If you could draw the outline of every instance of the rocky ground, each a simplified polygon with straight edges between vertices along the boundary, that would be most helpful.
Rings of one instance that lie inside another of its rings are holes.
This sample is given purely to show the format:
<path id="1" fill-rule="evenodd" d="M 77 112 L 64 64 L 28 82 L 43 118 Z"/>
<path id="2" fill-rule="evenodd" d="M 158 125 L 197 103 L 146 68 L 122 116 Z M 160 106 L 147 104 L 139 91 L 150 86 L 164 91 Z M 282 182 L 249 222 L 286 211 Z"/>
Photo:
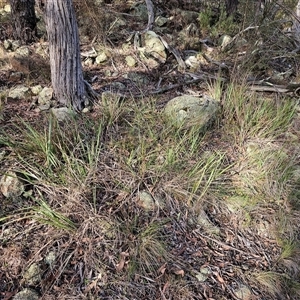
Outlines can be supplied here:
<path id="1" fill-rule="evenodd" d="M 275 15 L 270 29 L 270 20 L 257 17 L 255 25 L 248 4 L 241 5 L 238 20 L 216 19 L 221 12 L 215 7 L 205 14 L 197 1 L 157 1 L 155 23 L 152 31 L 144 31 L 148 21 L 147 8 L 143 2 L 123 3 L 119 1 L 105 1 L 100 5 L 76 1 L 81 40 L 81 55 L 86 79 L 100 96 L 93 107 L 89 107 L 79 116 L 57 105 L 51 88 L 46 37 L 43 22 L 39 23 L 40 39 L 31 45 L 22 45 L 10 37 L 8 24 L 9 6 L 1 9 L 0 88 L 0 190 L 0 299 L 292 299 L 299 299 L 299 152 L 300 123 L 298 102 L 299 80 L 298 54 L 295 39 L 279 24 Z"/>

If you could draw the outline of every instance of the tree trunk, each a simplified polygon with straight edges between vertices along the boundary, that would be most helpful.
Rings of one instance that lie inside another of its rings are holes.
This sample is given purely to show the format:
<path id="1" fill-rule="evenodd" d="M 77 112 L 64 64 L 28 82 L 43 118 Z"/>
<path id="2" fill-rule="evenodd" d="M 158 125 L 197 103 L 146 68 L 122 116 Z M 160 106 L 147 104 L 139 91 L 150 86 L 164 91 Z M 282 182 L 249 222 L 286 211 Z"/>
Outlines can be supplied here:
<path id="1" fill-rule="evenodd" d="M 237 11 L 238 3 L 239 5 L 239 0 L 226 0 L 225 3 L 226 1 L 225 7 L 226 5 L 226 10 L 227 16 L 233 15 Z"/>
<path id="2" fill-rule="evenodd" d="M 72 106 L 75 110 L 80 111 L 84 108 L 87 100 L 87 95 L 81 62 L 78 27 L 72 0 L 47 0 L 46 5 L 46 13 L 45 15 L 49 45 L 50 62 L 51 72 L 51 77 L 54 94 L 60 104 L 67 106 Z"/>
<path id="3" fill-rule="evenodd" d="M 28 43 L 33 41 L 36 36 L 36 18 L 34 6 L 35 6 L 35 0 L 10 0 L 12 25 L 14 30 L 14 38 L 20 40 L 24 43 Z"/>
<path id="4" fill-rule="evenodd" d="M 298 43 L 298 48 L 300 45 L 300 0 L 297 3 L 295 11 L 295 15 L 292 29 L 293 29 L 294 34 L 295 38 L 296 39 Z"/>

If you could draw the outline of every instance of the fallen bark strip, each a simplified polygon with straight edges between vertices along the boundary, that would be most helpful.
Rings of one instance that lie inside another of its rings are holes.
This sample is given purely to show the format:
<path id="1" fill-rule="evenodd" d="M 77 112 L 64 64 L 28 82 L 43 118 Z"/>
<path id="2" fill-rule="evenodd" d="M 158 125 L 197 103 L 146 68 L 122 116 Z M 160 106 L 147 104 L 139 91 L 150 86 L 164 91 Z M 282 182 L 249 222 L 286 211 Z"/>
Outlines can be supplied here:
<path id="1" fill-rule="evenodd" d="M 294 83 L 296 84 L 280 85 L 276 85 L 270 84 L 272 85 L 258 85 L 254 84 L 250 86 L 249 85 L 249 89 L 252 91 L 263 92 L 267 92 L 286 93 L 292 93 L 296 95 L 299 95 L 300 84 L 298 84 Z"/>
<path id="2" fill-rule="evenodd" d="M 282 86 L 267 86 L 251 85 L 253 86 L 249 86 L 249 88 L 251 91 L 262 92 L 271 92 L 284 93 L 291 92 L 286 87 Z"/>

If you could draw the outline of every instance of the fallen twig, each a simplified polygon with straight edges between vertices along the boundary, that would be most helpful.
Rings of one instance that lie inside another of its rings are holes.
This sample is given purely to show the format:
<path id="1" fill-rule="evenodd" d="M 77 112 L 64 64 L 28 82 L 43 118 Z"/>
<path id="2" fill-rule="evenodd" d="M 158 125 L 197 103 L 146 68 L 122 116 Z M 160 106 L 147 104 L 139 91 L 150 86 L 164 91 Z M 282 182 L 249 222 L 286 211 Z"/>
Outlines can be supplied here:
<path id="1" fill-rule="evenodd" d="M 143 31 L 147 31 L 152 29 L 153 28 L 154 20 L 154 6 L 151 0 L 145 0 L 147 8 L 148 16 L 148 23 L 146 29 Z"/>

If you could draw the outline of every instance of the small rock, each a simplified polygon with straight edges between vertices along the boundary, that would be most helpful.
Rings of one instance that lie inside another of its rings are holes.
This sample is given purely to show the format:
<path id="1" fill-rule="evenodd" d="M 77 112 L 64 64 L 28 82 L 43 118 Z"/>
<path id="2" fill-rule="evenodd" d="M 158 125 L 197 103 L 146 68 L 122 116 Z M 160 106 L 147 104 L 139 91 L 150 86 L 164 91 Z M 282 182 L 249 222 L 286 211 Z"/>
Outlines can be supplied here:
<path id="1" fill-rule="evenodd" d="M 50 103 L 51 100 L 53 95 L 53 90 L 52 88 L 44 87 L 41 91 L 38 96 L 38 104 L 43 105 Z"/>
<path id="2" fill-rule="evenodd" d="M 3 45 L 5 50 L 11 50 L 12 48 L 12 40 L 4 40 Z"/>
<path id="3" fill-rule="evenodd" d="M 130 67 L 134 67 L 136 64 L 136 60 L 131 56 L 126 56 L 125 60 L 126 60 L 127 65 Z"/>
<path id="4" fill-rule="evenodd" d="M 194 276 L 196 277 L 198 281 L 202 282 L 206 281 L 211 273 L 211 270 L 207 267 L 202 267 L 200 270 L 200 272 L 196 272 L 198 273 Z"/>
<path id="5" fill-rule="evenodd" d="M 232 37 L 228 35 L 222 35 L 220 38 L 219 43 L 222 49 L 226 49 L 224 48 L 229 45 L 232 41 Z"/>
<path id="6" fill-rule="evenodd" d="M 241 285 L 238 289 L 234 291 L 234 293 L 236 296 L 237 297 L 241 300 L 249 300 L 251 299 L 251 295 L 252 295 L 251 291 L 247 286 L 243 285 Z"/>
<path id="7" fill-rule="evenodd" d="M 73 116 L 74 112 L 69 109 L 70 108 L 65 107 L 62 107 L 58 108 L 52 108 L 51 110 L 52 114 L 56 117 L 58 121 L 63 121 L 67 119 L 68 119 Z"/>
<path id="8" fill-rule="evenodd" d="M 43 89 L 41 85 L 36 85 L 32 87 L 31 86 L 31 91 L 33 95 L 38 95 Z"/>
<path id="9" fill-rule="evenodd" d="M 86 107 L 80 112 L 85 113 L 87 113 L 91 111 L 91 107 Z"/>
<path id="10" fill-rule="evenodd" d="M 49 59 L 48 48 L 48 42 L 44 43 L 40 43 L 38 44 L 36 50 L 35 48 L 35 53 L 39 55 L 43 58 L 45 59 Z M 38 24 L 40 23 L 39 21 Z"/>
<path id="11" fill-rule="evenodd" d="M 39 296 L 38 293 L 31 289 L 27 288 L 17 293 L 13 298 L 13 300 L 39 300 Z"/>
<path id="12" fill-rule="evenodd" d="M 12 50 L 15 51 L 21 46 L 21 42 L 19 40 L 15 40 L 13 41 L 12 42 Z"/>
<path id="13" fill-rule="evenodd" d="M 198 60 L 198 56 L 196 55 L 192 55 L 188 56 L 185 60 L 185 64 L 189 67 L 193 69 L 199 68 L 200 66 L 200 61 Z"/>
<path id="14" fill-rule="evenodd" d="M 161 63 L 165 63 L 166 61 L 167 56 L 164 45 L 156 33 L 152 31 L 147 31 L 144 36 L 145 42 L 145 53 L 149 55 L 149 54 L 155 58 Z"/>
<path id="15" fill-rule="evenodd" d="M 205 231 L 212 234 L 219 234 L 220 232 L 220 228 L 212 223 L 205 212 L 202 210 L 199 214 L 197 219 L 197 223 L 202 227 L 203 227 L 204 231 Z"/>
<path id="16" fill-rule="evenodd" d="M 11 6 L 8 4 L 6 4 L 3 9 L 5 9 L 3 10 L 7 13 L 10 13 L 11 11 Z"/>
<path id="17" fill-rule="evenodd" d="M 155 20 L 155 24 L 160 27 L 164 26 L 169 20 L 168 18 L 160 16 L 158 16 Z"/>
<path id="18" fill-rule="evenodd" d="M 51 105 L 51 104 L 49 101 L 48 103 L 42 104 L 38 106 L 38 110 L 41 111 L 45 111 L 50 109 Z"/>
<path id="19" fill-rule="evenodd" d="M 130 72 L 129 73 L 124 76 L 124 77 L 129 79 L 133 81 L 135 83 L 139 85 L 142 85 L 149 84 L 149 79 L 144 73 Z"/>
<path id="20" fill-rule="evenodd" d="M 258 235 L 259 235 L 265 238 L 276 238 L 272 236 L 272 232 L 274 236 L 274 234 L 271 227 L 270 223 L 266 221 L 262 220 L 258 220 L 255 224 L 254 227 L 256 228 Z"/>
<path id="21" fill-rule="evenodd" d="M 108 59 L 108 57 L 104 51 L 100 53 L 96 58 L 95 62 L 98 64 L 100 64 L 104 62 Z"/>
<path id="22" fill-rule="evenodd" d="M 145 191 L 141 191 L 143 192 L 139 192 L 138 197 L 138 205 L 143 208 L 143 209 L 147 211 L 151 211 L 155 209 L 156 207 L 155 201 L 153 197 L 147 192 Z"/>
<path id="23" fill-rule="evenodd" d="M 84 60 L 84 65 L 90 67 L 88 66 L 92 66 L 94 62 L 93 58 L 89 58 L 91 57 L 88 58 Z"/>
<path id="24" fill-rule="evenodd" d="M 17 100 L 24 99 L 28 98 L 31 94 L 31 92 L 29 88 L 24 86 L 18 86 L 9 91 L 8 96 L 8 100 Z"/>
<path id="25" fill-rule="evenodd" d="M 17 197 L 21 195 L 24 191 L 24 186 L 20 180 L 18 178 L 16 173 L 11 171 L 9 171 L 9 172 L 1 177 L 0 184 L 0 189 L 3 195 L 7 198 Z"/>
<path id="26" fill-rule="evenodd" d="M 16 49 L 15 53 L 20 56 L 24 57 L 28 57 L 30 55 L 30 51 L 28 47 L 26 46 L 22 46 L 20 47 L 17 49 Z"/>
<path id="27" fill-rule="evenodd" d="M 38 264 L 37 263 L 33 263 L 26 271 L 23 277 L 24 281 L 29 285 L 34 285 L 38 284 L 41 280 L 41 270 Z"/>
<path id="28" fill-rule="evenodd" d="M 107 69 L 103 71 L 105 72 L 104 73 L 105 77 L 112 77 L 113 76 L 113 72 L 112 74 L 111 70 Z"/>
<path id="29" fill-rule="evenodd" d="M 50 267 L 52 269 L 54 265 L 54 263 L 57 257 L 56 253 L 54 251 L 50 251 L 45 258 L 46 265 L 47 263 Z"/>

